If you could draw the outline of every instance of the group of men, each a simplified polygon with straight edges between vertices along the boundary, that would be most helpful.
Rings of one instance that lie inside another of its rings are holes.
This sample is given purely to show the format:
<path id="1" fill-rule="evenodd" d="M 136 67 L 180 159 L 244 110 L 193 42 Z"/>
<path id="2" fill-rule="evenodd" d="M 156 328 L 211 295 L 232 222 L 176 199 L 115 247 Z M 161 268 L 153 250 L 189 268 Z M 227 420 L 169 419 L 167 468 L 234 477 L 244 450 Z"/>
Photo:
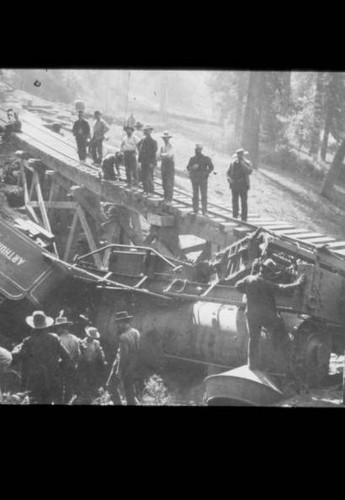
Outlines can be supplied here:
<path id="1" fill-rule="evenodd" d="M 174 149 L 170 141 L 172 135 L 167 131 L 163 132 L 162 137 L 164 143 L 158 151 L 158 143 L 152 136 L 153 127 L 149 125 L 144 126 L 131 115 L 124 127 L 125 136 L 122 140 L 120 150 L 114 154 L 108 154 L 103 160 L 103 153 L 102 144 L 109 127 L 103 120 L 99 111 L 95 111 L 92 137 L 89 124 L 84 117 L 84 111 L 78 110 L 78 119 L 73 126 L 73 132 L 75 136 L 80 160 L 85 161 L 88 144 L 93 158 L 94 163 L 102 166 L 104 180 L 120 180 L 120 165 L 124 164 L 126 173 L 126 181 L 128 186 L 137 185 L 141 179 L 144 194 L 154 193 L 154 175 L 158 162 L 161 161 L 161 176 L 165 203 L 171 203 L 173 196 L 175 172 L 175 158 Z M 249 177 L 252 172 L 251 162 L 245 158 L 246 153 L 243 149 L 239 149 L 227 172 L 227 178 L 232 194 L 232 201 L 233 217 L 237 218 L 239 214 L 239 198 L 241 202 L 241 219 L 246 221 L 248 216 L 247 197 L 250 186 Z M 199 210 L 199 202 L 201 198 L 201 211 L 204 216 L 207 212 L 207 200 L 208 178 L 214 167 L 211 158 L 203 154 L 203 144 L 197 143 L 195 147 L 195 153 L 190 159 L 186 167 L 191 181 L 193 193 L 193 213 L 197 214 Z"/>
<path id="2" fill-rule="evenodd" d="M 39 404 L 66 404 L 76 402 L 87 404 L 92 403 L 99 395 L 99 388 L 107 389 L 114 404 L 122 404 L 119 386 L 123 382 L 127 405 L 139 404 L 135 394 L 134 377 L 138 359 L 140 346 L 140 333 L 131 326 L 132 316 L 125 311 L 117 312 L 115 319 L 117 327 L 117 354 L 110 368 L 110 375 L 104 352 L 100 342 L 100 335 L 98 329 L 89 324 L 85 328 L 86 337 L 81 339 L 69 331 L 73 323 L 63 316 L 63 310 L 55 320 L 41 311 L 35 311 L 25 320 L 32 330 L 31 334 L 12 350 L 12 365 L 20 367 L 22 386 L 23 391 L 28 392 L 30 403 Z"/>
<path id="3" fill-rule="evenodd" d="M 73 125 L 72 132 L 76 140 L 79 159 L 82 161 L 86 160 L 88 146 L 95 164 L 99 164 L 102 162 L 103 152 L 103 142 L 106 138 L 106 134 L 110 129 L 106 122 L 102 119 L 100 111 L 94 111 L 94 120 L 92 132 L 92 136 L 89 123 L 84 116 L 84 111 L 80 109 L 78 112 L 78 118 Z"/>
<path id="4" fill-rule="evenodd" d="M 164 145 L 158 150 L 158 143 L 152 136 L 153 127 L 149 125 L 144 126 L 131 115 L 124 126 L 125 136 L 121 142 L 120 151 L 114 154 L 109 154 L 103 159 L 103 141 L 107 139 L 106 134 L 110 129 L 102 117 L 100 111 L 95 111 L 92 132 L 83 110 L 78 109 L 78 118 L 73 125 L 72 132 L 76 140 L 78 155 L 81 162 L 86 160 L 88 147 L 95 165 L 102 165 L 104 179 L 111 180 L 116 180 L 120 178 L 120 164 L 125 164 L 127 186 L 138 185 L 141 178 L 144 194 L 154 193 L 154 173 L 159 160 L 161 164 L 161 176 L 165 202 L 170 203 L 173 197 L 175 170 L 175 158 L 174 149 L 169 140 L 173 137 L 167 130 L 161 135 Z M 239 214 L 239 198 L 241 202 L 241 219 L 246 222 L 248 214 L 248 207 L 247 200 L 250 187 L 249 177 L 252 172 L 251 163 L 244 156 L 248 153 L 239 148 L 227 171 L 227 178 L 232 194 L 232 207 L 233 217 L 237 218 Z M 199 213 L 199 198 L 201 198 L 201 207 L 203 216 L 207 214 L 207 200 L 208 178 L 214 167 L 210 158 L 202 154 L 203 146 L 198 142 L 195 147 L 195 153 L 190 159 L 186 167 L 192 184 L 193 196 L 193 213 Z M 6 138 L 13 132 L 21 132 L 21 123 L 17 114 L 11 107 L 7 112 L 8 123 L 4 126 L 0 126 L 0 135 Z"/>

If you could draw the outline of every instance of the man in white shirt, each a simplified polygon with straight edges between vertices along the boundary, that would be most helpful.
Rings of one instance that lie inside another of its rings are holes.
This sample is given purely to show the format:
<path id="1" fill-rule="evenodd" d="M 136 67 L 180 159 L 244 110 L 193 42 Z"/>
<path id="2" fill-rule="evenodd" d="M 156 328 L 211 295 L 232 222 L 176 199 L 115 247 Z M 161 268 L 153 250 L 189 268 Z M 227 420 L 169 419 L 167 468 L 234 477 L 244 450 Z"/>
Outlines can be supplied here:
<path id="1" fill-rule="evenodd" d="M 122 141 L 120 150 L 123 153 L 124 163 L 126 171 L 127 182 L 128 186 L 132 186 L 132 180 L 136 185 L 138 181 L 137 172 L 137 154 L 138 150 L 137 146 L 138 142 L 137 138 L 133 135 L 134 129 L 132 126 L 126 125 L 124 129 L 126 133 L 126 137 Z"/>
<path id="2" fill-rule="evenodd" d="M 93 136 L 90 145 L 91 153 L 95 164 L 102 164 L 103 148 L 103 142 L 105 135 L 110 129 L 109 127 L 101 117 L 100 111 L 95 111 L 94 116 L 95 120 L 93 126 Z"/>
<path id="3" fill-rule="evenodd" d="M 175 167 L 174 152 L 173 147 L 168 140 L 172 137 L 168 131 L 165 131 L 162 135 L 163 140 L 165 144 L 160 149 L 158 154 L 158 158 L 161 162 L 161 168 L 162 182 L 164 193 L 164 198 L 167 203 L 171 202 L 173 197 L 174 181 Z"/>

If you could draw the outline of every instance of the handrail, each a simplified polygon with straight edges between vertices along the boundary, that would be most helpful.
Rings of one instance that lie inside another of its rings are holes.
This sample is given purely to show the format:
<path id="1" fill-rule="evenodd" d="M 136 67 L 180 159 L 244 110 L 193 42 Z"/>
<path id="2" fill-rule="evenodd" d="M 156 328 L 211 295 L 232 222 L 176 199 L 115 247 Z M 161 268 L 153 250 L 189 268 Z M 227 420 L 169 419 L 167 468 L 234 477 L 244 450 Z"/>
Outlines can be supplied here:
<path id="1" fill-rule="evenodd" d="M 92 256 L 97 253 L 104 251 L 110 248 L 117 248 L 119 247 L 123 249 L 140 250 L 144 250 L 148 252 L 153 253 L 157 256 L 159 257 L 172 267 L 175 269 L 180 266 L 176 266 L 171 262 L 164 256 L 154 249 L 150 247 L 142 246 L 136 246 L 120 244 L 110 244 L 105 246 L 88 253 L 81 256 L 77 256 L 75 259 L 75 263 L 87 257 Z"/>

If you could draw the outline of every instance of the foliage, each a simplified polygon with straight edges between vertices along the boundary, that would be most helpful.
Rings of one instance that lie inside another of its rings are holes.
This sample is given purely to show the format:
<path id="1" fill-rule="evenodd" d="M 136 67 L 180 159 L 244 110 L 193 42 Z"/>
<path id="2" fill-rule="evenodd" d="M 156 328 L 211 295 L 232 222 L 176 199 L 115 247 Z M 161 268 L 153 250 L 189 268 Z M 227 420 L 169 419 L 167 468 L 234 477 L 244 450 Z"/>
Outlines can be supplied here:
<path id="1" fill-rule="evenodd" d="M 248 78 L 248 72 L 224 71 L 220 71 L 218 72 L 211 72 L 207 82 L 210 88 L 215 104 L 219 111 L 220 121 L 223 122 L 228 119 L 232 124 L 235 118 L 236 108 L 238 99 L 242 99 L 243 91 L 247 84 Z"/>
<path id="2" fill-rule="evenodd" d="M 292 171 L 296 170 L 303 173 L 307 176 L 313 177 L 315 179 L 321 181 L 324 179 L 327 168 L 325 163 L 313 160 L 305 153 L 292 149 L 290 145 L 286 144 L 281 146 L 280 146 L 274 151 L 270 149 L 264 150 L 261 154 L 261 159 L 263 163 L 274 165 L 278 165 L 283 169 Z"/>
<path id="3" fill-rule="evenodd" d="M 285 122 L 283 115 L 284 113 L 284 84 L 281 72 L 265 72 L 264 101 L 261 136 L 264 142 L 268 142 L 274 148 L 284 140 Z"/>
<path id="4" fill-rule="evenodd" d="M 333 156 L 337 150 L 345 133 L 345 73 L 289 72 L 269 71 L 263 72 L 260 79 L 255 72 L 249 72 L 249 85 L 247 75 L 245 96 L 239 94 L 238 76 L 243 72 L 213 72 L 208 79 L 211 93 L 226 127 L 234 122 L 241 130 L 227 131 L 229 144 L 238 143 L 238 137 L 242 137 L 242 146 L 249 150 L 252 161 L 257 164 L 259 147 L 261 151 L 268 148 L 278 153 L 274 157 L 282 167 L 291 168 L 295 165 L 309 173 L 321 178 L 325 171 L 317 165 L 318 154 L 321 149 L 321 158 L 326 159 L 326 152 Z M 234 120 L 239 104 L 245 108 L 244 120 Z M 303 158 L 299 155 L 298 150 L 308 156 Z"/>
<path id="5" fill-rule="evenodd" d="M 299 97 L 296 102 L 293 103 L 293 109 L 288 121 L 288 125 L 286 129 L 285 136 L 288 142 L 301 148 L 305 147 L 309 148 L 312 136 L 314 112 L 314 102 L 312 89 L 309 89 L 303 97 Z"/>
<path id="6" fill-rule="evenodd" d="M 11 84 L 15 87 L 21 89 L 45 99 L 55 100 L 62 102 L 69 103 L 76 99 L 79 93 L 82 89 L 82 78 L 77 70 L 64 70 L 56 69 L 50 70 L 36 69 L 16 69 L 8 72 L 7 76 Z"/>

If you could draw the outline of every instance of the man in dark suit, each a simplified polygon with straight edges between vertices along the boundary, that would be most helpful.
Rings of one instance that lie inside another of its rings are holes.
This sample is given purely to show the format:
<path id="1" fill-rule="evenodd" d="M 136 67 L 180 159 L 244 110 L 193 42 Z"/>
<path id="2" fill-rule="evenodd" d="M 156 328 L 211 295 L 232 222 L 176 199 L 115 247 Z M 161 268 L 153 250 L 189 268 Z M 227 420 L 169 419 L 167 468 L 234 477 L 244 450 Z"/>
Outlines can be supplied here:
<path id="1" fill-rule="evenodd" d="M 252 167 L 250 162 L 244 158 L 244 150 L 239 148 L 236 152 L 237 158 L 232 161 L 227 172 L 227 177 L 230 188 L 232 192 L 232 209 L 234 218 L 238 218 L 239 204 L 239 198 L 241 198 L 241 218 L 243 221 L 247 221 L 248 209 L 247 199 L 248 197 L 248 191 L 250 188 L 249 176 L 252 172 Z"/>
<path id="2" fill-rule="evenodd" d="M 157 141 L 152 138 L 151 135 L 153 129 L 150 125 L 146 125 L 143 130 L 145 136 L 140 144 L 139 155 L 138 160 L 141 165 L 141 174 L 143 186 L 144 193 L 154 193 L 154 170 L 157 164 L 157 154 L 158 146 Z"/>
<path id="3" fill-rule="evenodd" d="M 90 125 L 84 117 L 84 112 L 80 109 L 78 112 L 78 119 L 74 122 L 72 132 L 75 137 L 77 145 L 79 159 L 82 161 L 86 161 L 87 149 L 87 143 L 91 136 Z"/>
<path id="4" fill-rule="evenodd" d="M 195 147 L 195 155 L 191 157 L 187 166 L 191 181 L 193 190 L 193 212 L 198 214 L 199 206 L 199 189 L 201 196 L 202 214 L 206 216 L 207 208 L 207 195 L 208 179 L 209 175 L 214 168 L 213 164 L 210 158 L 202 154 L 203 145 L 199 143 Z"/>

